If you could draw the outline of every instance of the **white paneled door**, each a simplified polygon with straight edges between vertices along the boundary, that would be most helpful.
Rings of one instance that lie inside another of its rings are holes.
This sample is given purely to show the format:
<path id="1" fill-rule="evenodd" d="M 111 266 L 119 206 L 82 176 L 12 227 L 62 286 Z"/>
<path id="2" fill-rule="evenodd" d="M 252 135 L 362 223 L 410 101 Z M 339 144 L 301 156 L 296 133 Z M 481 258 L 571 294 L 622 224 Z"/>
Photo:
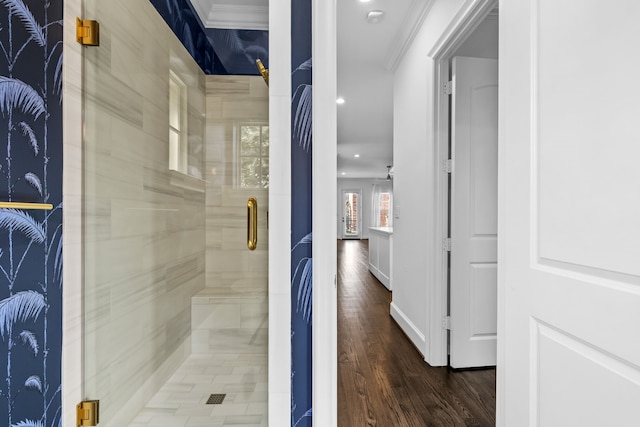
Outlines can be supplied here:
<path id="1" fill-rule="evenodd" d="M 637 409 L 640 397 L 640 61 L 638 53 L 640 5 L 636 0 L 617 0 L 604 3 L 588 0 L 501 1 L 500 9 L 499 266 L 499 323 L 498 378 L 498 426 L 638 426 L 640 421 Z"/>
<path id="2" fill-rule="evenodd" d="M 454 164 L 452 175 L 451 203 L 451 292 L 450 309 L 451 323 L 450 346 L 450 365 L 455 368 L 464 368 L 496 365 L 497 303 L 497 226 L 498 152 L 498 61 L 493 59 L 455 57 L 452 64 L 453 78 L 452 113 L 452 157 Z"/>

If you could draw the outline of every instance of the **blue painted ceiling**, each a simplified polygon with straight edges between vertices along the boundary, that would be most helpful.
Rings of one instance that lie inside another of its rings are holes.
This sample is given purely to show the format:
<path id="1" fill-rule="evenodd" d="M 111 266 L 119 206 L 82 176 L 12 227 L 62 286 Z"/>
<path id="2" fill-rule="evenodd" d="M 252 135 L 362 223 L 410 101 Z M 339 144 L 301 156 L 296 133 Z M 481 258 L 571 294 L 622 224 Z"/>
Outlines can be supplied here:
<path id="1" fill-rule="evenodd" d="M 255 30 L 224 29 L 206 28 L 203 24 L 189 0 L 149 0 L 206 74 L 227 75 L 260 75 L 255 64 L 256 59 L 261 59 L 267 68 L 269 63 L 268 52 L 269 31 Z"/>

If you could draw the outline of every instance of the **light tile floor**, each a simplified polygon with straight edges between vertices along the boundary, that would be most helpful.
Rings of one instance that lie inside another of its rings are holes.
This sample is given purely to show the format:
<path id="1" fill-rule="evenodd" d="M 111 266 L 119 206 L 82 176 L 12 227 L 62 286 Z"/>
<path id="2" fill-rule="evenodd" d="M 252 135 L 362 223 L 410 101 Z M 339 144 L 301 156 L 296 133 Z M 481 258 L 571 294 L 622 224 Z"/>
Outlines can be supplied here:
<path id="1" fill-rule="evenodd" d="M 267 427 L 267 400 L 267 356 L 254 354 L 246 355 L 220 354 L 192 354 L 178 369 L 133 421 L 128 427 L 231 427 Z M 217 405 L 207 405 L 206 402 L 211 394 L 227 394 L 224 403 Z"/>

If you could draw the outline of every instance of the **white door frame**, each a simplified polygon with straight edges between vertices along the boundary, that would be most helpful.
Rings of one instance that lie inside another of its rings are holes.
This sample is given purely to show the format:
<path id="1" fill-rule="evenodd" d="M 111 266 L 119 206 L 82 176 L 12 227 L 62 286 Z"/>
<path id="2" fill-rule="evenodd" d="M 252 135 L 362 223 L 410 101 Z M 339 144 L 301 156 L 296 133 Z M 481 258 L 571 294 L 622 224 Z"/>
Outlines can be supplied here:
<path id="1" fill-rule="evenodd" d="M 337 90 L 336 0 L 312 0 L 313 115 L 312 176 L 312 201 L 313 317 L 312 344 L 314 349 L 312 365 L 313 425 L 320 427 L 337 427 L 337 290 L 336 286 L 337 262 L 337 223 L 335 213 L 337 209 L 337 109 L 335 101 Z M 291 301 L 290 262 L 291 197 L 290 186 L 291 60 L 291 0 L 271 0 L 269 5 L 270 27 L 270 96 L 270 133 L 272 141 L 286 141 L 277 152 L 270 153 L 271 170 L 270 195 L 271 211 L 269 261 L 269 425 L 282 426 L 290 424 L 291 404 L 291 344 L 290 311 L 280 309 L 289 306 Z M 279 216 L 274 213 L 275 206 L 279 206 Z"/>
<path id="2" fill-rule="evenodd" d="M 333 427 L 337 426 L 337 226 L 335 213 L 337 209 L 337 109 L 336 105 L 337 87 L 336 0 L 312 0 L 313 80 L 313 193 L 312 197 L 313 233 L 313 356 L 313 425 L 319 427 Z"/>
<path id="3" fill-rule="evenodd" d="M 270 44 L 269 117 L 271 143 L 270 148 L 270 186 L 269 190 L 270 206 L 269 241 L 269 310 L 268 377 L 269 425 L 290 425 L 291 413 L 291 312 L 281 308 L 290 306 L 291 302 L 291 129 L 291 0 L 271 0 L 269 6 Z"/>
<path id="4" fill-rule="evenodd" d="M 428 288 L 426 305 L 429 313 L 431 325 L 441 325 L 447 313 L 448 302 L 447 293 L 448 271 L 446 254 L 440 243 L 448 234 L 448 201 L 449 197 L 448 182 L 448 173 L 444 171 L 443 164 L 448 159 L 449 149 L 449 96 L 444 91 L 444 86 L 449 80 L 449 62 L 458 48 L 486 17 L 498 4 L 498 0 L 478 0 L 461 10 L 428 54 L 434 61 L 434 138 L 434 170 L 439 172 L 435 175 L 436 193 L 436 212 L 434 236 L 441 236 L 441 239 L 435 239 L 433 252 L 435 256 L 434 264 L 435 268 L 434 277 L 439 279 Z M 434 327 L 429 330 L 430 336 L 426 339 L 430 346 L 429 351 L 424 353 L 430 355 L 429 363 L 433 366 L 444 366 L 448 364 L 448 335 L 446 329 Z"/>

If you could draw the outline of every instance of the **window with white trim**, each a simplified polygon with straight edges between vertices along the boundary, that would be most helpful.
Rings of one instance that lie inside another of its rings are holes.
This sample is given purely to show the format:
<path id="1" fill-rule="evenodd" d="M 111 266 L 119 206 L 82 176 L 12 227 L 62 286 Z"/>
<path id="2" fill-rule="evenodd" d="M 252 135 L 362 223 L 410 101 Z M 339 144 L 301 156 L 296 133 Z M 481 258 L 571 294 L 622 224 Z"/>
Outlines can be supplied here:
<path id="1" fill-rule="evenodd" d="M 169 169 L 181 172 L 187 175 L 188 167 L 188 149 L 187 126 L 186 95 L 186 85 L 179 79 L 175 73 L 170 72 L 169 87 Z"/>
<path id="2" fill-rule="evenodd" d="M 239 175 L 240 188 L 263 188 L 265 189 L 269 187 L 269 126 L 266 124 L 240 124 L 238 133 Z"/>

